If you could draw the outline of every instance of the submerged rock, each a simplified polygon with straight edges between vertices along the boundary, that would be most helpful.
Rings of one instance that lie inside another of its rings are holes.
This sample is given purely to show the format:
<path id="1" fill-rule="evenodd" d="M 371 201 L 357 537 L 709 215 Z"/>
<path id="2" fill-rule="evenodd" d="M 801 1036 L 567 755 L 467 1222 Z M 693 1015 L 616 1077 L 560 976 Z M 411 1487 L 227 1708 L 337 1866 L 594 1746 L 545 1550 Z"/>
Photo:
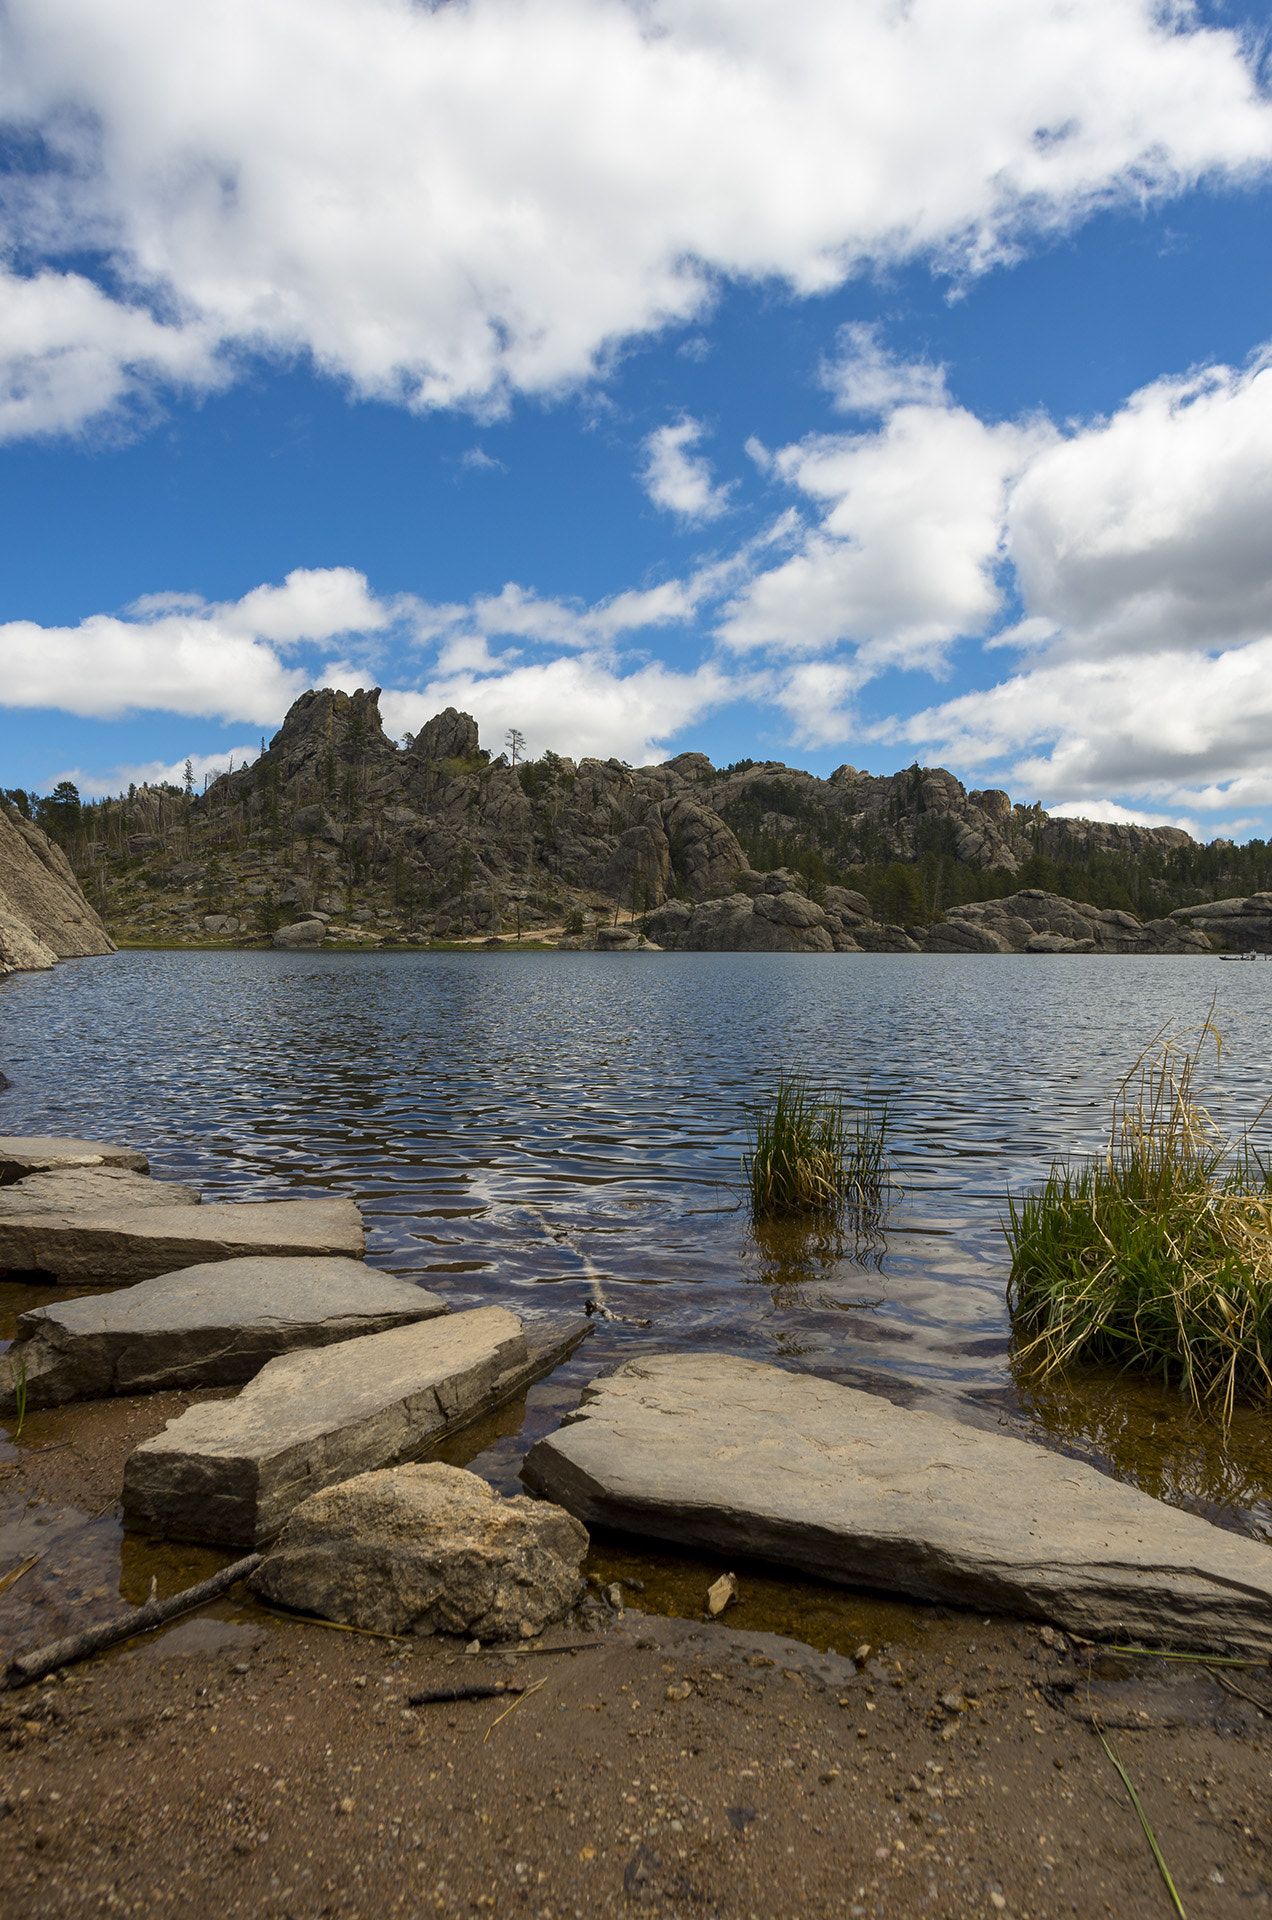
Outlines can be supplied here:
<path id="1" fill-rule="evenodd" d="M 449 1311 L 442 1297 L 347 1258 L 240 1258 L 188 1267 L 109 1294 L 98 1294 L 31 1310 L 18 1317 L 17 1337 L 5 1358 L 24 1371 L 28 1409 L 84 1398 L 243 1383 L 279 1354 L 298 1348 L 317 1348 L 439 1316 Z M 9 1374 L 0 1366 L 0 1414 L 15 1410 L 16 1400 Z"/>
<path id="2" fill-rule="evenodd" d="M 587 1321 L 552 1334 L 542 1345 L 528 1344 L 518 1316 L 493 1306 L 311 1352 L 287 1354 L 267 1364 L 235 1400 L 194 1405 L 132 1454 L 125 1467 L 123 1499 L 126 1523 L 170 1537 L 252 1547 L 272 1539 L 301 1501 L 324 1488 L 365 1472 L 413 1459 L 444 1434 L 503 1402 L 587 1331 Z"/>
<path id="3" fill-rule="evenodd" d="M 203 1262 L 255 1255 L 328 1255 L 361 1258 L 365 1248 L 360 1211 L 352 1200 L 327 1197 L 280 1202 L 255 1202 L 133 1208 L 129 1206 L 0 1217 L 0 1270 L 45 1272 L 64 1282 L 79 1281 L 105 1285 L 145 1279 Z"/>
<path id="4" fill-rule="evenodd" d="M 559 1507 L 520 1496 L 506 1500 L 475 1474 L 439 1462 L 360 1474 L 305 1500 L 293 1513 L 274 1548 L 250 1580 L 253 1588 L 275 1604 L 382 1633 L 441 1632 L 498 1641 L 532 1636 L 570 1611 L 585 1587 L 579 1570 L 590 1541 L 584 1526 Z"/>
<path id="5" fill-rule="evenodd" d="M 741 1553 L 835 1581 L 1049 1620 L 1089 1638 L 1128 1637 L 1170 1647 L 1272 1654 L 1272 1550 L 1172 1508 L 1061 1455 L 1001 1434 L 986 1432 L 814 1377 L 723 1355 L 682 1354 L 632 1361 L 588 1387 L 577 1415 L 531 1450 L 523 1472 L 528 1483 L 587 1522 L 731 1556 Z"/>

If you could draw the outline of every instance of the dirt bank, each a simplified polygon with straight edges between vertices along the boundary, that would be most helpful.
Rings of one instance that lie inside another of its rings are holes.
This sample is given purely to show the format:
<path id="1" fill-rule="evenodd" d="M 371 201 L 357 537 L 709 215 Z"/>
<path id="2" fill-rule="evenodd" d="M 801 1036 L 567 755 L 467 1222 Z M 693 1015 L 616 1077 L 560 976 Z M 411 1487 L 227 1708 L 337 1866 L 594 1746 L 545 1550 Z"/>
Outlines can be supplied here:
<path id="1" fill-rule="evenodd" d="M 1264 1913 L 1272 1903 L 1269 1722 L 1200 1666 L 1111 1656 L 1083 1659 L 1025 1625 L 801 1588 L 811 1644 L 745 1624 L 759 1597 L 783 1591 L 770 1577 L 741 1569 L 744 1601 L 727 1625 L 594 1604 L 549 1640 L 600 1639 L 601 1645 L 558 1656 L 472 1656 L 453 1644 L 382 1641 L 265 1614 L 244 1592 L 42 1686 L 0 1696 L 0 1875 L 7 1916 L 134 1914 L 328 1916 L 516 1914 L 558 1920 L 610 1913 L 776 1920 L 812 1915 L 1166 1915 L 1172 1910 L 1135 1812 L 1090 1722 L 1098 1714 L 1132 1775 L 1189 1917 Z M 0 1470 L 6 1545 L 0 1576 L 35 1551 L 41 1560 L 0 1597 L 0 1642 L 6 1654 L 61 1625 L 118 1605 L 118 1588 L 85 1590 L 70 1548 L 74 1519 L 92 1511 L 119 1554 L 115 1501 L 125 1453 L 180 1406 L 177 1395 L 86 1408 L 73 1444 L 45 1452 L 37 1417 Z M 639 1605 L 689 1607 L 717 1568 L 600 1542 L 590 1563 L 598 1582 L 644 1580 Z M 195 1549 L 157 1558 L 136 1542 L 123 1557 L 123 1588 L 139 1600 L 153 1565 L 170 1587 L 209 1571 L 219 1557 Z M 527 1681 L 520 1696 L 411 1709 L 411 1692 L 482 1679 Z M 1267 1670 L 1232 1669 L 1227 1679 L 1272 1706 Z M 877 1637 L 860 1670 L 846 1628 L 873 1624 Z"/>

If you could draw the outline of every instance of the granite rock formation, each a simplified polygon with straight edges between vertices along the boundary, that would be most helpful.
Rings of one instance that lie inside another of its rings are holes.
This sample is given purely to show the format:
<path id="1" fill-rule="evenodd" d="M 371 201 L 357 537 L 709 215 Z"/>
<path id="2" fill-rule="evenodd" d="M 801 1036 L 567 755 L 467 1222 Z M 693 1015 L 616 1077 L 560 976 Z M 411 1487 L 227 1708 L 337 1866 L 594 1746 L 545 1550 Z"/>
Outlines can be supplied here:
<path id="1" fill-rule="evenodd" d="M 90 893 L 121 932 L 174 939 L 275 937 L 279 947 L 301 947 L 326 937 L 388 941 L 568 929 L 585 933 L 665 907 L 667 940 L 651 925 L 650 938 L 673 947 L 790 951 L 915 950 L 920 938 L 873 915 L 847 885 L 818 892 L 815 915 L 784 869 L 807 853 L 840 877 L 937 854 L 971 870 L 1016 874 L 1034 854 L 1060 861 L 1106 854 L 1160 860 L 1191 840 L 1179 831 L 1054 819 L 995 790 L 969 792 L 945 769 L 914 769 L 879 777 L 845 765 L 825 780 L 773 761 L 719 772 L 702 753 L 685 752 L 655 767 L 546 754 L 515 767 L 481 749 L 474 719 L 450 707 L 399 746 L 383 732 L 376 688 L 349 694 L 324 688 L 301 695 L 258 763 L 215 779 L 204 795 L 152 790 L 88 810 L 76 857 Z M 313 915 L 326 915 L 327 934 L 318 934 Z"/>
<path id="2" fill-rule="evenodd" d="M 47 835 L 5 802 L 0 802 L 0 974 L 50 968 L 60 959 L 112 953 L 115 948 L 102 923 L 85 898 L 65 853 Z"/>

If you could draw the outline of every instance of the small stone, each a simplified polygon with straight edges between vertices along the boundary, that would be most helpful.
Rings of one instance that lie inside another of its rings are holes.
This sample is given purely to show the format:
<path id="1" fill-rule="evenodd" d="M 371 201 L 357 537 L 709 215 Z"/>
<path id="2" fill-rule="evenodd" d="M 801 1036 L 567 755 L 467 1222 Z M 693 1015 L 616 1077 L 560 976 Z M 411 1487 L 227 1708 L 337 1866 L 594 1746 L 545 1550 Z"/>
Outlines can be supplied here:
<path id="1" fill-rule="evenodd" d="M 686 1679 L 667 1686 L 666 1697 L 668 1701 L 677 1702 L 682 1702 L 690 1698 L 694 1691 L 693 1684 Z"/>
<path id="2" fill-rule="evenodd" d="M 340 1800 L 336 1809 L 339 1814 L 344 1815 L 349 1815 L 354 1812 L 355 1804 L 353 1798 L 345 1797 Z"/>
<path id="3" fill-rule="evenodd" d="M 707 1611 L 712 1618 L 717 1616 L 738 1599 L 738 1583 L 735 1573 L 722 1574 L 710 1587 L 707 1596 Z"/>
<path id="4" fill-rule="evenodd" d="M 864 1668 L 872 1653 L 872 1649 L 869 1643 L 862 1643 L 855 1651 L 853 1657 L 855 1664 L 859 1670 Z"/>

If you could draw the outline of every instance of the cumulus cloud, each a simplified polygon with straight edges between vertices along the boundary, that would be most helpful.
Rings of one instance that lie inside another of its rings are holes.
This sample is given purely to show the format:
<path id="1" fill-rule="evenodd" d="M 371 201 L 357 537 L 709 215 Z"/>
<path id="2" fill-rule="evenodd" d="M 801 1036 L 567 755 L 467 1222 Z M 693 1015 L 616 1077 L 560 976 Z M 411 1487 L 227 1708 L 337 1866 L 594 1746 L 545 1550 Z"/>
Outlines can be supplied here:
<path id="1" fill-rule="evenodd" d="M 715 486 L 709 461 L 692 451 L 705 431 L 701 423 L 687 416 L 654 431 L 644 442 L 645 462 L 641 475 L 642 483 L 653 503 L 694 524 L 714 519 L 727 512 L 731 485 Z"/>
<path id="2" fill-rule="evenodd" d="M 877 325 L 854 322 L 841 329 L 838 340 L 839 354 L 822 367 L 822 382 L 842 411 L 883 415 L 902 403 L 941 405 L 947 400 L 944 368 L 927 362 L 902 361 L 881 343 Z"/>
<path id="3" fill-rule="evenodd" d="M 619 758 L 634 765 L 664 758 L 671 737 L 740 693 L 738 684 L 709 662 L 682 673 L 654 661 L 622 673 L 602 659 L 585 654 L 512 665 L 487 674 L 461 670 L 432 678 L 419 690 L 385 690 L 380 705 L 390 733 L 414 731 L 440 709 L 451 704 L 473 714 L 486 741 L 501 742 L 508 727 L 517 726 L 526 736 L 530 753 L 537 754 L 548 748 L 577 757 Z"/>
<path id="4" fill-rule="evenodd" d="M 195 790 L 201 790 L 221 772 L 253 764 L 259 756 L 259 745 L 239 744 L 212 754 L 194 753 L 172 762 L 159 760 L 119 765 L 106 771 L 76 767 L 65 768 L 53 776 L 52 785 L 61 780 L 72 780 L 83 797 L 95 797 L 125 793 L 130 785 L 184 784 L 186 758 L 190 759 Z"/>
<path id="5" fill-rule="evenodd" d="M 0 649 L 5 661 L 0 703 L 17 708 L 51 707 L 86 717 L 112 719 L 142 708 L 270 725 L 276 722 L 296 695 L 313 683 L 313 666 L 287 665 L 275 649 L 327 642 L 354 629 L 380 630 L 394 617 L 394 607 L 371 596 L 364 577 L 346 568 L 294 570 L 281 586 L 263 586 L 232 603 L 206 603 L 194 596 L 151 596 L 124 615 L 96 614 L 71 627 L 44 627 L 26 620 L 0 624 Z"/>
<path id="6" fill-rule="evenodd" d="M 497 405 L 511 390 L 550 392 L 593 374 L 622 339 L 700 314 L 721 277 L 780 280 L 801 295 L 827 290 L 861 265 L 926 256 L 956 271 L 976 271 L 1108 202 L 1174 192 L 1205 177 L 1247 177 L 1272 155 L 1272 117 L 1239 34 L 1199 26 L 1191 10 L 1141 0 L 791 0 L 779 10 L 766 0 L 487 0 L 429 8 L 401 0 L 214 0 L 193 9 L 158 0 L 7 0 L 0 32 L 0 114 L 35 160 L 9 177 L 4 210 L 11 256 L 35 262 L 32 280 L 9 274 L 0 290 L 26 341 L 8 367 L 9 432 L 61 430 L 112 407 L 153 378 L 204 383 L 238 351 L 304 354 L 358 392 L 414 405 Z M 107 263 L 97 289 L 65 268 L 90 253 Z"/>
<path id="7" fill-rule="evenodd" d="M 729 648 L 809 653 L 853 643 L 864 677 L 890 664 L 940 669 L 953 639 L 985 631 L 998 614 L 1003 596 L 998 578 L 1009 484 L 1052 433 L 1045 425 L 987 425 L 955 404 L 898 405 L 876 434 L 813 437 L 772 455 L 770 471 L 815 503 L 820 515 L 791 556 L 776 567 L 758 572 L 727 609 L 718 632 Z"/>

